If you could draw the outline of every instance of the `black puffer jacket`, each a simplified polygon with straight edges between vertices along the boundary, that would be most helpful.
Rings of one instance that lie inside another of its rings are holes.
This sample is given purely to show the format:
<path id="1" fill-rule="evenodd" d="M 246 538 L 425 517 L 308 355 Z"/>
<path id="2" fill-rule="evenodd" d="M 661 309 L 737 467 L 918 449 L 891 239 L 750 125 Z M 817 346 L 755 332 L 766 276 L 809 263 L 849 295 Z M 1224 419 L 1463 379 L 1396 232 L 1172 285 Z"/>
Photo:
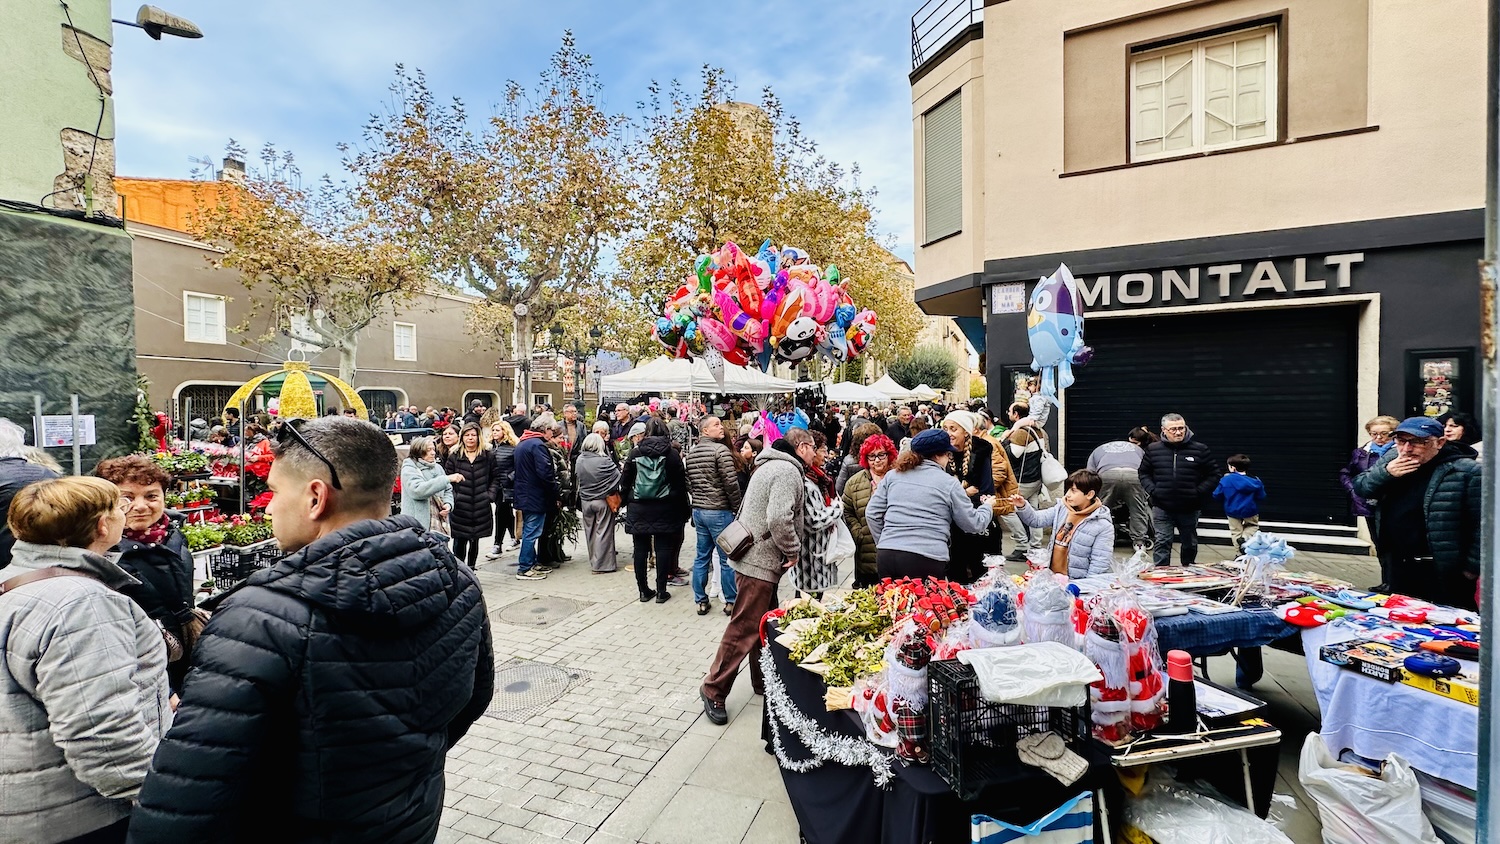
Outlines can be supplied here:
<path id="1" fill-rule="evenodd" d="M 183 642 L 182 627 L 189 617 L 193 608 L 193 559 L 177 520 L 172 520 L 164 540 L 157 544 L 147 544 L 124 538 L 115 548 L 120 554 L 118 565 L 141 582 L 123 587 L 119 591 L 131 599 L 150 617 Z M 169 679 L 174 690 L 180 690 L 192 654 L 185 652 L 180 660 L 168 664 Z"/>
<path id="2" fill-rule="evenodd" d="M 228 593 L 200 639 L 173 726 L 157 750 L 132 819 L 129 841 L 180 844 L 191 842 L 431 842 L 443 808 L 445 754 L 485 709 L 493 693 L 493 648 L 477 577 L 456 561 L 441 540 L 406 515 L 362 521 L 322 538 Z"/>
<path id="3" fill-rule="evenodd" d="M 466 458 L 461 448 L 456 448 L 445 460 L 444 469 L 448 474 L 459 473 L 465 478 L 452 486 L 454 505 L 449 518 L 453 538 L 458 539 L 473 539 L 487 537 L 493 533 L 494 519 L 492 505 L 498 493 L 500 476 L 496 470 L 497 465 L 490 451 L 481 451 L 472 463 Z"/>
<path id="4" fill-rule="evenodd" d="M 16 493 L 29 484 L 42 480 L 56 478 L 57 474 L 43 466 L 30 463 L 20 457 L 0 457 L 0 569 L 5 568 L 11 562 L 11 550 L 15 541 L 6 521 L 10 504 Z"/>
<path id="5" fill-rule="evenodd" d="M 1426 522 L 1428 543 L 1439 571 L 1449 576 L 1464 573 L 1477 576 L 1480 570 L 1480 522 L 1482 510 L 1482 469 L 1472 448 L 1449 442 L 1431 461 L 1435 466 L 1423 496 L 1423 512 Z M 1367 499 L 1379 499 L 1394 479 L 1388 465 L 1400 455 L 1393 447 L 1373 467 L 1353 480 L 1353 492 Z M 1472 599 L 1470 595 L 1452 597 Z"/>
<path id="6" fill-rule="evenodd" d="M 494 470 L 496 474 L 495 482 L 497 493 L 495 499 L 497 503 L 501 501 L 511 502 L 514 489 L 514 446 L 507 444 L 497 444 L 493 445 L 491 451 L 495 463 Z"/>
<path id="7" fill-rule="evenodd" d="M 1213 492 L 1221 473 L 1208 447 L 1195 439 L 1190 430 L 1182 442 L 1172 443 L 1165 440 L 1146 446 L 1139 471 L 1140 482 L 1154 506 L 1169 512 L 1187 512 L 1199 510 Z"/>
<path id="8" fill-rule="evenodd" d="M 645 438 L 631 450 L 623 469 L 621 487 L 626 505 L 626 531 L 630 534 L 669 534 L 683 531 L 687 520 L 691 515 L 684 464 L 665 436 L 652 436 Z M 638 500 L 633 497 L 638 461 L 641 457 L 665 457 L 665 478 L 668 488 L 665 497 L 648 500 Z"/>

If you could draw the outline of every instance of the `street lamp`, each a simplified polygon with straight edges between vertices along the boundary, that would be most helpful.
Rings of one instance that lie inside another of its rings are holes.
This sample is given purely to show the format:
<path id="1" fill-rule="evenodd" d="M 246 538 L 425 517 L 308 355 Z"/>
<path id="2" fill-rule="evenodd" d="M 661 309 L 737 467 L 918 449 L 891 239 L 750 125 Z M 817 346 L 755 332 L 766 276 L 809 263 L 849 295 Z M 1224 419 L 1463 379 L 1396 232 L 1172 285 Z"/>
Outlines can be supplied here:
<path id="1" fill-rule="evenodd" d="M 149 5 L 144 5 L 139 8 L 134 22 L 117 19 L 112 19 L 113 23 L 139 28 L 143 30 L 152 38 L 159 41 L 164 34 L 191 39 L 203 38 L 203 32 L 188 19 L 171 14 L 159 8 Z"/>

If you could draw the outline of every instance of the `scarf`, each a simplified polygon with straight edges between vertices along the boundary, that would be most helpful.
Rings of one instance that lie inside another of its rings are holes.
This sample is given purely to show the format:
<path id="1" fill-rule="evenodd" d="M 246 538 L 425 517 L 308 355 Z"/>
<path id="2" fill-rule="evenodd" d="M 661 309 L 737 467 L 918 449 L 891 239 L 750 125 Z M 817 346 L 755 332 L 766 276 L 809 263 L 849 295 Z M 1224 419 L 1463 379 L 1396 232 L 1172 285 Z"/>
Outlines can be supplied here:
<path id="1" fill-rule="evenodd" d="M 1370 452 L 1378 457 L 1383 456 L 1394 446 L 1395 441 L 1393 438 L 1388 440 L 1384 445 L 1377 444 L 1372 440 L 1367 447 Z"/>
<path id="2" fill-rule="evenodd" d="M 124 537 L 135 542 L 150 545 L 159 544 L 164 541 L 170 529 L 170 524 L 165 512 L 159 520 L 146 528 L 138 531 L 126 527 L 123 532 Z"/>
<path id="3" fill-rule="evenodd" d="M 1076 511 L 1061 501 L 1056 506 L 1063 508 L 1066 514 L 1063 523 L 1057 527 L 1054 533 L 1050 568 L 1054 572 L 1067 574 L 1069 547 L 1077 526 L 1101 506 L 1102 502 L 1096 498 L 1090 505 L 1081 510 Z"/>
<path id="4" fill-rule="evenodd" d="M 825 506 L 831 505 L 834 489 L 834 483 L 819 466 L 805 466 L 804 477 L 811 482 L 822 494 Z"/>

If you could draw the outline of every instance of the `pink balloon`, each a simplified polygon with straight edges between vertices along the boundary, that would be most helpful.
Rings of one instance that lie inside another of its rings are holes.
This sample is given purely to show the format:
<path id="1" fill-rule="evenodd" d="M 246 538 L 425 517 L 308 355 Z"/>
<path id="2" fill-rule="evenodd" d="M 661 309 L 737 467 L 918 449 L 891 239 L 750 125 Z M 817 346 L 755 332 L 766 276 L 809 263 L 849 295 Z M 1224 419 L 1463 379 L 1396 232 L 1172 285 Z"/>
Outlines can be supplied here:
<path id="1" fill-rule="evenodd" d="M 713 348 L 723 352 L 734 348 L 737 342 L 736 336 L 725 324 L 711 317 L 702 317 L 697 321 L 698 329 L 705 337 Z"/>

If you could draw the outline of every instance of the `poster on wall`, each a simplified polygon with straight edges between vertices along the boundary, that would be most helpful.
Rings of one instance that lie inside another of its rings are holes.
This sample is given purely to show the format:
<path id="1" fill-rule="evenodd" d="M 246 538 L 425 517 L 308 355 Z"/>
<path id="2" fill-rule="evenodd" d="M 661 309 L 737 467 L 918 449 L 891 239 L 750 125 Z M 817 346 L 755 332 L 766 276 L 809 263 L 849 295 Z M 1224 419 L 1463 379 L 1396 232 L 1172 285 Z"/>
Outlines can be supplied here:
<path id="1" fill-rule="evenodd" d="M 1474 349 L 1470 348 L 1424 350 L 1408 351 L 1406 363 L 1406 411 L 1408 415 L 1434 417 L 1455 411 L 1473 412 L 1473 361 Z"/>

